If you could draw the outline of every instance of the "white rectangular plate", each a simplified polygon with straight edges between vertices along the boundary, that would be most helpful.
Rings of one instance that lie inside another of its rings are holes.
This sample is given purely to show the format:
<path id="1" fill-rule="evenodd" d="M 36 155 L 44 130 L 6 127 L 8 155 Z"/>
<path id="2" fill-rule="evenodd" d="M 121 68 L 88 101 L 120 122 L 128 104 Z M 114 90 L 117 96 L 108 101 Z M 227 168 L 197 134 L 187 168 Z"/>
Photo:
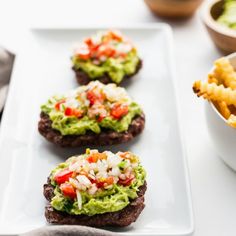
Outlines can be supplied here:
<path id="1" fill-rule="evenodd" d="M 83 151 L 85 149 L 62 149 L 49 143 L 38 134 L 37 127 L 40 110 L 40 104 L 44 103 L 51 95 L 62 93 L 77 86 L 71 67 L 70 57 L 75 43 L 92 34 L 102 28 L 93 28 L 87 29 L 79 28 L 77 29 L 35 29 L 30 32 L 16 60 L 10 91 L 2 123 L 0 138 L 0 172 L 2 176 L 0 180 L 0 234 L 16 234 L 46 225 L 44 214 L 44 209 L 46 202 L 43 196 L 42 189 L 52 168 L 69 156 Z M 193 218 L 190 188 L 184 149 L 180 129 L 175 96 L 175 82 L 172 58 L 172 35 L 168 26 L 160 24 L 131 27 L 122 27 L 121 30 L 131 38 L 137 46 L 144 63 L 142 69 L 139 74 L 126 84 L 127 91 L 142 105 L 146 115 L 146 126 L 144 132 L 135 140 L 127 144 L 106 148 L 115 151 L 129 149 L 139 156 L 147 171 L 147 178 L 148 188 L 145 199 L 146 207 L 136 222 L 129 227 L 121 229 L 111 229 L 125 235 L 190 235 L 193 231 Z"/>

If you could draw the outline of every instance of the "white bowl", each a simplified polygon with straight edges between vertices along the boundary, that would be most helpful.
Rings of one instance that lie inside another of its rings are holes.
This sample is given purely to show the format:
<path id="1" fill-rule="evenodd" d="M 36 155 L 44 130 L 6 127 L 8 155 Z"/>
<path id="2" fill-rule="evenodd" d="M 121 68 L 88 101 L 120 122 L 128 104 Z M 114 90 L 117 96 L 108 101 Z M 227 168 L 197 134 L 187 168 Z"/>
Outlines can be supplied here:
<path id="1" fill-rule="evenodd" d="M 211 139 L 216 150 L 219 155 L 226 164 L 234 170 L 236 171 L 236 128 L 230 127 L 232 126 L 227 125 L 225 118 L 221 115 L 212 103 L 208 102 L 206 102 L 205 108 L 205 112 L 207 123 L 208 128 Z M 234 67 L 236 70 L 236 53 L 234 53 L 226 57 L 230 60 L 231 63 Z"/>

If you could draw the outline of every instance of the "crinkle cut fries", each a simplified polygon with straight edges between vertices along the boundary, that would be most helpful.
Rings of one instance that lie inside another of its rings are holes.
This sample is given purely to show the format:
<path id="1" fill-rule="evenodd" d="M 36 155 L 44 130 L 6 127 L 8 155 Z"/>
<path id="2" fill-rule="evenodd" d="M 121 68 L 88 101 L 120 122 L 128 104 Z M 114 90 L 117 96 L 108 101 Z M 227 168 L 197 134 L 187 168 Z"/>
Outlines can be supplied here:
<path id="1" fill-rule="evenodd" d="M 236 128 L 236 72 L 228 59 L 223 57 L 215 61 L 214 65 L 215 65 L 213 72 L 208 75 L 208 81 L 204 82 L 200 81 L 195 81 L 193 85 L 193 89 L 194 93 L 196 93 L 198 97 L 202 97 L 210 101 L 215 105 L 217 109 L 226 120 L 229 125 Z"/>

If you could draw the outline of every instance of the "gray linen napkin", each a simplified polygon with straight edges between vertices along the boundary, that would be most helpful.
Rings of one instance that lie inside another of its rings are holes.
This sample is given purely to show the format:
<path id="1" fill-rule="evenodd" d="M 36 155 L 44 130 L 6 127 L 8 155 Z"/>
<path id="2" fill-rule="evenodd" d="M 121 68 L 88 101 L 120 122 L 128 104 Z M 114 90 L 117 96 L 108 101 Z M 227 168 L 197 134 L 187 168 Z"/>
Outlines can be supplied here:
<path id="1" fill-rule="evenodd" d="M 6 50 L 0 47 L 0 114 L 4 106 L 7 94 L 8 86 L 10 79 L 12 69 L 14 60 L 14 55 Z"/>
<path id="2" fill-rule="evenodd" d="M 84 226 L 72 226 L 66 225 L 64 226 L 48 226 L 38 229 L 31 231 L 27 233 L 22 234 L 19 236 L 69 236 L 67 235 L 72 236 L 116 236 L 117 234 L 107 231 Z"/>

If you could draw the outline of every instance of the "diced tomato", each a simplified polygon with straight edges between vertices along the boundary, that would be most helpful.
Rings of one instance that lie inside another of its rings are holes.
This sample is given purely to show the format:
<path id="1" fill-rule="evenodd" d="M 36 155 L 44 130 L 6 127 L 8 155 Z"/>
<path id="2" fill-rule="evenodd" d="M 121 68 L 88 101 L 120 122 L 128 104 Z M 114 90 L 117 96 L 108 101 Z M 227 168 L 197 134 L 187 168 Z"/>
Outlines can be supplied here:
<path id="1" fill-rule="evenodd" d="M 129 152 L 122 152 L 124 153 L 120 153 L 120 157 L 125 159 L 129 159 L 128 156 L 130 155 Z"/>
<path id="2" fill-rule="evenodd" d="M 64 112 L 66 116 L 72 116 L 73 114 L 73 109 L 69 107 L 68 106 L 65 110 L 65 112 Z"/>
<path id="3" fill-rule="evenodd" d="M 60 184 L 64 183 L 69 180 L 70 177 L 72 177 L 73 173 L 74 172 L 67 169 L 66 169 L 64 170 L 63 170 L 58 173 L 54 176 L 54 180 L 56 183 L 60 185 Z"/>
<path id="4" fill-rule="evenodd" d="M 95 163 L 99 160 L 102 160 L 107 158 L 107 155 L 104 153 L 94 153 L 90 155 L 87 159 L 88 162 L 91 163 Z"/>
<path id="5" fill-rule="evenodd" d="M 96 184 L 97 188 L 103 188 L 105 183 L 106 182 L 100 181 L 96 181 Z"/>
<path id="6" fill-rule="evenodd" d="M 79 118 L 83 116 L 83 113 L 78 109 L 67 107 L 65 110 L 64 114 L 67 116 L 74 116 Z"/>
<path id="7" fill-rule="evenodd" d="M 79 118 L 83 116 L 83 113 L 78 109 L 73 109 L 73 114 L 74 116 Z"/>
<path id="8" fill-rule="evenodd" d="M 92 155 L 88 157 L 87 160 L 89 163 L 96 163 L 98 159 L 97 156 L 93 155 Z"/>
<path id="9" fill-rule="evenodd" d="M 112 176 L 110 176 L 107 178 L 106 179 L 105 183 L 108 185 L 110 185 L 114 183 L 114 180 Z"/>
<path id="10" fill-rule="evenodd" d="M 97 54 L 97 51 L 100 45 L 98 44 L 96 45 L 92 45 L 90 48 L 90 52 L 91 56 L 94 56 L 94 54 Z"/>
<path id="11" fill-rule="evenodd" d="M 122 41 L 123 39 L 122 34 L 118 31 L 113 31 L 115 30 L 111 31 L 113 30 L 109 31 L 109 33 L 112 39 L 119 41 Z"/>
<path id="12" fill-rule="evenodd" d="M 91 38 L 87 38 L 83 41 L 90 47 L 93 45 L 93 42 Z"/>
<path id="13" fill-rule="evenodd" d="M 69 183 L 64 183 L 60 185 L 60 188 L 64 196 L 68 197 L 72 199 L 76 198 L 76 192 L 73 186 Z"/>
<path id="14" fill-rule="evenodd" d="M 102 179 L 96 181 L 96 185 L 98 188 L 102 188 L 106 185 L 104 184 L 109 185 L 110 185 L 114 183 L 114 180 L 112 176 L 108 176 L 110 177 Z"/>
<path id="15" fill-rule="evenodd" d="M 113 118 L 118 119 L 122 118 L 122 117 L 128 113 L 129 109 L 128 105 L 117 103 L 116 104 L 115 103 L 111 109 L 110 113 Z"/>
<path id="16" fill-rule="evenodd" d="M 90 89 L 87 93 L 87 98 L 90 102 L 90 105 L 93 105 L 97 99 L 97 97 L 95 93 L 91 90 Z"/>
<path id="17" fill-rule="evenodd" d="M 62 100 L 60 101 L 55 104 L 55 108 L 56 110 L 60 110 L 60 105 L 64 103 L 65 101 L 66 100 Z"/>
<path id="18" fill-rule="evenodd" d="M 97 121 L 100 122 L 107 116 L 105 115 L 99 114 L 97 118 Z"/>
<path id="19" fill-rule="evenodd" d="M 107 44 L 105 44 L 101 45 L 98 49 L 97 54 L 98 57 L 106 56 L 107 57 L 113 57 L 115 55 L 116 51 L 111 45 Z"/>
<path id="20" fill-rule="evenodd" d="M 128 178 L 124 179 L 126 180 L 119 179 L 118 183 L 124 186 L 129 186 L 134 178 L 135 177 L 130 178 L 132 177 Z"/>
<path id="21" fill-rule="evenodd" d="M 102 102 L 104 99 L 104 95 L 102 94 L 94 94 L 96 93 L 92 90 L 88 90 L 90 91 L 87 91 L 87 98 L 90 102 L 90 105 L 93 105 L 97 102 Z"/>

